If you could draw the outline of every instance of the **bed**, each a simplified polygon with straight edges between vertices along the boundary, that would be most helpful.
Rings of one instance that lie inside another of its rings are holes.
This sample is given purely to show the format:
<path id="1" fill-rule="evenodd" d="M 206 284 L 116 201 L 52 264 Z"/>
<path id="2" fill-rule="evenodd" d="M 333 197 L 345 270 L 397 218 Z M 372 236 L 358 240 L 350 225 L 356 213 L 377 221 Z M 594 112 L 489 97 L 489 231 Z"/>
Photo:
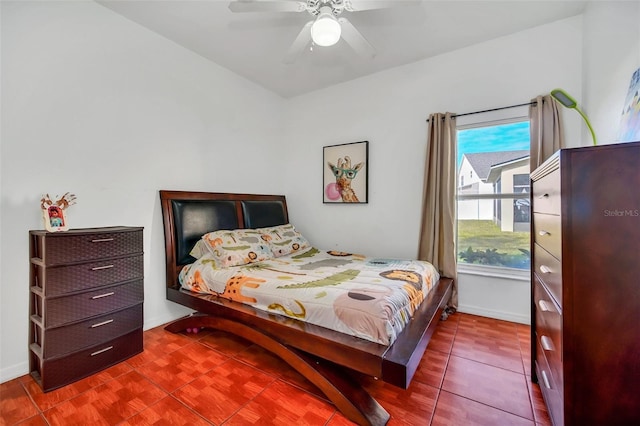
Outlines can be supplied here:
<path id="1" fill-rule="evenodd" d="M 359 374 L 374 377 L 401 388 L 408 387 L 449 298 L 452 290 L 452 279 L 442 277 L 430 284 L 430 288 L 406 325 L 387 345 L 351 335 L 273 312 L 258 309 L 250 305 L 209 294 L 187 290 L 180 285 L 180 274 L 184 267 L 197 261 L 190 254 L 202 236 L 213 231 L 275 227 L 289 223 L 286 198 L 280 195 L 267 195 L 173 191 L 161 190 L 160 194 L 165 236 L 167 299 L 192 309 L 195 313 L 175 321 L 165 327 L 168 331 L 175 332 L 204 327 L 225 331 L 249 340 L 279 357 L 320 389 L 349 420 L 362 425 L 385 425 L 390 416 L 379 403 L 365 391 L 356 378 Z"/>

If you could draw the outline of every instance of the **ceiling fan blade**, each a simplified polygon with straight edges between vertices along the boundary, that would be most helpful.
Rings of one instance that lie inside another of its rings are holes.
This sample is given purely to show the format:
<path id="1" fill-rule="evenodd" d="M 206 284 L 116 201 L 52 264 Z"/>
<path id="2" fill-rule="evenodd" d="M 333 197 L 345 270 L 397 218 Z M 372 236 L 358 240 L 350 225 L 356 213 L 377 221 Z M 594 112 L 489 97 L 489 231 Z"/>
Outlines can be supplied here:
<path id="1" fill-rule="evenodd" d="M 359 54 L 365 57 L 373 58 L 376 54 L 376 50 L 353 25 L 347 18 L 342 17 L 337 19 L 341 25 L 342 31 L 341 36 L 347 44 L 348 44 Z"/>
<path id="2" fill-rule="evenodd" d="M 229 9 L 233 12 L 302 12 L 306 11 L 306 2 L 304 1 L 279 0 L 263 1 L 258 1 L 255 0 L 251 1 L 233 1 L 229 3 Z"/>
<path id="3" fill-rule="evenodd" d="M 344 0 L 344 9 L 351 12 L 376 9 L 389 8 L 412 5 L 421 3 L 421 0 Z"/>
<path id="4" fill-rule="evenodd" d="M 303 50 L 308 46 L 311 41 L 311 27 L 315 21 L 308 21 L 305 25 L 300 32 L 288 50 L 283 60 L 284 63 L 290 64 L 294 62 Z"/>

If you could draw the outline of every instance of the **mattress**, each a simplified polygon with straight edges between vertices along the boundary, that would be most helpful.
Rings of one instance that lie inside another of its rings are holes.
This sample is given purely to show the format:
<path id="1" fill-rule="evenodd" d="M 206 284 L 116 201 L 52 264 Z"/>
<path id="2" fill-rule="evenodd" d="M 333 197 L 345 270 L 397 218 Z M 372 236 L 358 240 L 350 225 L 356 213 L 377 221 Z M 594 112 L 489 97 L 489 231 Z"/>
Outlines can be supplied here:
<path id="1" fill-rule="evenodd" d="M 183 288 L 190 291 L 209 294 L 250 305 L 258 309 L 279 314 L 384 345 L 391 345 L 439 278 L 438 272 L 430 263 L 422 261 L 373 258 L 355 254 L 309 248 L 302 252 L 238 266 L 219 268 L 211 257 L 206 255 L 182 269 L 179 279 Z"/>

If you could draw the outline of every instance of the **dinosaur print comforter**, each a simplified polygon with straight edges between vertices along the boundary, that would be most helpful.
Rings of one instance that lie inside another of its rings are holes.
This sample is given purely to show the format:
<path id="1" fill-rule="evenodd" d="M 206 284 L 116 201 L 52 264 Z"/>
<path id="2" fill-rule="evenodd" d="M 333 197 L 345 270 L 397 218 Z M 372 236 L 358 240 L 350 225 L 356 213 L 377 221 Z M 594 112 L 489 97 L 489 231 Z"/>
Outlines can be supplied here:
<path id="1" fill-rule="evenodd" d="M 195 292 L 210 294 L 247 304 L 266 311 L 280 314 L 385 345 L 390 345 L 408 322 L 419 305 L 440 277 L 432 264 L 423 261 L 379 259 L 352 254 L 310 248 L 303 252 L 239 266 L 217 269 L 214 262 L 206 255 L 191 264 L 184 267 L 180 275 L 180 282 L 183 288 Z"/>

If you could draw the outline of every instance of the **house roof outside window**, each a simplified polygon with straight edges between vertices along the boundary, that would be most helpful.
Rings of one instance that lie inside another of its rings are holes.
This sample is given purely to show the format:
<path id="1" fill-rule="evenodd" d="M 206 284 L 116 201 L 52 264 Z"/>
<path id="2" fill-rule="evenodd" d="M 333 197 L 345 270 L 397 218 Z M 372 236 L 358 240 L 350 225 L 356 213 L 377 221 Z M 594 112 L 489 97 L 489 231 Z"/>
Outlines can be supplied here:
<path id="1" fill-rule="evenodd" d="M 528 150 L 518 150 L 514 151 L 503 151 L 479 153 L 468 153 L 463 155 L 463 162 L 465 157 L 478 177 L 481 181 L 486 183 L 490 175 L 492 168 L 495 170 L 496 166 L 505 165 L 518 160 L 523 160 L 528 158 L 530 154 Z"/>

